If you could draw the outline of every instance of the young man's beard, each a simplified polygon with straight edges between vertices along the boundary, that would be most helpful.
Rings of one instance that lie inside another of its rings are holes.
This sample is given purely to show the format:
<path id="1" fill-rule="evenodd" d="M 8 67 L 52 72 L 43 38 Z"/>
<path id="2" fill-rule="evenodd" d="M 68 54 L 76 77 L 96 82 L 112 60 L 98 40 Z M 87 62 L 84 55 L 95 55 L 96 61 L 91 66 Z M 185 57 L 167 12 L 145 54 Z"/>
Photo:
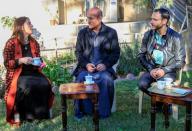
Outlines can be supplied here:
<path id="1" fill-rule="evenodd" d="M 164 25 L 159 26 L 161 25 L 155 27 L 155 29 L 156 31 L 161 29 Z"/>

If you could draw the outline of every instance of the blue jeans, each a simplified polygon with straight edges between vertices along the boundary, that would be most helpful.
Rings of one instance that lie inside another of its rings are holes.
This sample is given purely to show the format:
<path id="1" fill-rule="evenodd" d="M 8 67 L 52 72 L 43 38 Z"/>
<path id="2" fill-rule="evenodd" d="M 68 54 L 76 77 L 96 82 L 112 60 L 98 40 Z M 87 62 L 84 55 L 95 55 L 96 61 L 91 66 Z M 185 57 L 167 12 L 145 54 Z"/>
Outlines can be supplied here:
<path id="1" fill-rule="evenodd" d="M 112 77 L 110 73 L 106 71 L 101 71 L 103 72 L 89 73 L 91 75 L 92 75 L 95 82 L 99 87 L 100 92 L 99 95 L 98 100 L 98 104 L 99 114 L 100 118 L 104 118 L 108 117 L 111 113 L 111 109 L 113 101 L 114 91 L 114 82 Z M 87 100 L 75 100 L 75 116 L 79 118 L 83 117 L 85 115 L 91 115 L 93 112 L 93 104 L 90 99 L 85 99 Z M 76 81 L 77 82 L 84 82 L 85 80 L 85 76 L 89 75 L 88 74 L 88 72 L 87 71 L 83 71 L 77 76 Z"/>

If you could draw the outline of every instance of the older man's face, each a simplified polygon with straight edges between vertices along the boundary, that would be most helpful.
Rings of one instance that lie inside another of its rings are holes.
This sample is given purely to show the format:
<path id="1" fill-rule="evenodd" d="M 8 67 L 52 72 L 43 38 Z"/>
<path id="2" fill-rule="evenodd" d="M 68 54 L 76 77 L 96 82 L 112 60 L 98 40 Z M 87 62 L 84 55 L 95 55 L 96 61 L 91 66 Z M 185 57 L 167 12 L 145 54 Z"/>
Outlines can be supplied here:
<path id="1" fill-rule="evenodd" d="M 89 10 L 87 14 L 87 18 L 88 24 L 90 29 L 94 29 L 100 26 L 101 22 L 101 17 L 99 17 L 96 10 Z"/>

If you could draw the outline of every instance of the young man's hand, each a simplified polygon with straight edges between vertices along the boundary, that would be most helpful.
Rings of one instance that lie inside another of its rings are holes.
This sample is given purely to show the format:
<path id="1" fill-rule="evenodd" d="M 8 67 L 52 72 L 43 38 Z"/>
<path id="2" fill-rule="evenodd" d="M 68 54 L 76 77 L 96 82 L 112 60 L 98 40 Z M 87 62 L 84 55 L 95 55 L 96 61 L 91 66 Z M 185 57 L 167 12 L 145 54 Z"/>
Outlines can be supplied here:
<path id="1" fill-rule="evenodd" d="M 160 69 L 161 68 L 158 68 L 151 70 L 150 74 L 154 79 L 158 79 L 164 76 L 165 74 L 164 70 Z"/>

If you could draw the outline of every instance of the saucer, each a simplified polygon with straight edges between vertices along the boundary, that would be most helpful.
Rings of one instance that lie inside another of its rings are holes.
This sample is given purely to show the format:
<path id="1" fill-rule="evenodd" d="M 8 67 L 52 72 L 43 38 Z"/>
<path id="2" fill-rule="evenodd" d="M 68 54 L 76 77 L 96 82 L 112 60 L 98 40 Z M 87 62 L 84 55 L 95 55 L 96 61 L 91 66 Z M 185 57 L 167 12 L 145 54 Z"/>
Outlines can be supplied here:
<path id="1" fill-rule="evenodd" d="M 88 91 L 92 91 L 94 89 L 93 85 L 89 85 L 91 84 L 87 85 L 86 86 L 85 90 Z"/>
<path id="2" fill-rule="evenodd" d="M 94 84 L 95 82 L 94 81 L 88 82 L 84 81 L 84 84 Z"/>

